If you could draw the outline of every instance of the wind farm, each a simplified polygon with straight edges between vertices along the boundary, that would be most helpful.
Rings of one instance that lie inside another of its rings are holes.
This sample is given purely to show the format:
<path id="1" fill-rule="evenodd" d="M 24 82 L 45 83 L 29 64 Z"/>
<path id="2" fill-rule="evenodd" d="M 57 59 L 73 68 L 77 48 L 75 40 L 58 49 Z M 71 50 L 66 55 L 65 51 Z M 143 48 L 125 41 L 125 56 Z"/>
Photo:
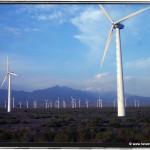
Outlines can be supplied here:
<path id="1" fill-rule="evenodd" d="M 150 34 L 149 30 L 150 8 L 148 4 L 136 4 L 131 5 L 127 4 L 96 4 L 78 5 L 74 4 L 50 5 L 38 4 L 25 6 L 20 4 L 16 5 L 0 5 L 0 16 L 1 20 L 0 29 L 0 37 L 1 41 L 0 56 L 1 71 L 0 76 L 1 87 L 0 92 L 0 143 L 10 144 L 11 143 L 20 144 L 25 143 L 31 144 L 40 143 L 42 146 L 55 147 L 54 144 L 65 147 L 71 146 L 104 147 L 109 147 L 113 146 L 122 148 L 122 144 L 126 147 L 131 147 L 130 143 L 139 142 L 147 142 L 150 137 L 149 123 L 150 105 L 150 83 L 150 76 L 149 68 L 150 64 L 149 39 Z M 114 31 L 116 31 L 116 37 L 112 36 Z M 101 56 L 101 63 L 99 68 L 99 62 Z"/>

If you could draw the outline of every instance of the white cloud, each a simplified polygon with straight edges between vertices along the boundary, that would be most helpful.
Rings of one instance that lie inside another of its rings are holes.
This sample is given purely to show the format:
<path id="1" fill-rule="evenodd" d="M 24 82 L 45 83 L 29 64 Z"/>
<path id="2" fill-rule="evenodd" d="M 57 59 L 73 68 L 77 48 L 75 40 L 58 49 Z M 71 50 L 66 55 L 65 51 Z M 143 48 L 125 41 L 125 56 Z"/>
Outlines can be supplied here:
<path id="1" fill-rule="evenodd" d="M 88 80 L 87 80 L 84 82 L 85 90 L 95 91 L 99 92 L 108 91 L 116 91 L 116 80 L 114 76 L 111 76 L 111 74 L 107 72 L 106 73 L 98 74 L 97 74 L 92 78 Z"/>
<path id="2" fill-rule="evenodd" d="M 148 68 L 146 69 L 150 68 L 150 57 L 146 58 L 141 58 L 141 59 L 130 62 L 128 62 L 125 64 L 125 68 L 130 69 L 134 68 L 135 69 L 144 69 Z"/>
<path id="3" fill-rule="evenodd" d="M 84 81 L 82 88 L 85 90 L 90 91 L 104 92 L 107 91 L 116 91 L 117 89 L 117 85 L 116 76 L 114 76 L 111 74 L 107 72 L 106 73 L 98 74 L 97 74 L 92 78 L 88 80 Z M 150 77 L 148 76 L 137 77 L 135 76 L 124 76 L 124 89 L 125 93 L 127 93 L 133 95 L 146 96 L 150 96 L 150 91 L 149 93 L 150 85 Z"/>
<path id="4" fill-rule="evenodd" d="M 100 10 L 98 9 L 92 8 L 94 7 L 89 7 L 84 10 L 79 14 L 71 20 L 72 24 L 78 28 L 79 31 L 80 32 L 73 37 L 77 39 L 86 46 L 87 51 L 86 54 L 87 60 L 91 62 L 99 61 L 99 57 L 100 57 L 103 51 L 104 42 L 106 42 L 102 40 L 106 38 L 106 35 L 104 35 L 105 30 L 107 35 L 106 26 L 102 22 L 103 16 Z M 108 29 L 109 31 L 109 28 Z"/>
<path id="5" fill-rule="evenodd" d="M 50 14 L 42 14 L 37 16 L 38 20 L 45 20 L 46 21 L 51 20 L 56 21 L 60 23 L 66 22 L 65 21 L 65 17 L 64 19 L 63 15 L 61 11 L 56 11 Z"/>
<path id="6" fill-rule="evenodd" d="M 95 75 L 95 79 L 102 79 L 108 75 L 109 73 L 107 71 L 106 73 L 98 74 Z"/>
<path id="7" fill-rule="evenodd" d="M 16 37 L 20 37 L 21 36 L 21 32 L 19 28 L 15 28 L 16 27 L 9 26 L 4 24 L 0 24 L 1 32 L 5 32 L 5 34 L 2 35 L 5 36 L 8 34 L 8 35 L 12 35 Z M 6 34 L 6 33 L 8 33 Z"/>

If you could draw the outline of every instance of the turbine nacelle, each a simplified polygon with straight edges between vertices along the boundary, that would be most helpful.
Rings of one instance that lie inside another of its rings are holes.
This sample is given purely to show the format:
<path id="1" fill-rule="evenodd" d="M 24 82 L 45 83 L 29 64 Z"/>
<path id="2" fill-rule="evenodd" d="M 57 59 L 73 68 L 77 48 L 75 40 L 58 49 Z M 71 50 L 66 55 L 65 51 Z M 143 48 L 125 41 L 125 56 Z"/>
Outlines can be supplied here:
<path id="1" fill-rule="evenodd" d="M 13 72 L 8 72 L 7 74 L 15 76 L 19 76 Z"/>
<path id="2" fill-rule="evenodd" d="M 116 23 L 118 24 L 114 24 L 113 27 L 115 30 L 116 28 L 123 29 L 124 27 L 124 25 L 120 23 Z"/>

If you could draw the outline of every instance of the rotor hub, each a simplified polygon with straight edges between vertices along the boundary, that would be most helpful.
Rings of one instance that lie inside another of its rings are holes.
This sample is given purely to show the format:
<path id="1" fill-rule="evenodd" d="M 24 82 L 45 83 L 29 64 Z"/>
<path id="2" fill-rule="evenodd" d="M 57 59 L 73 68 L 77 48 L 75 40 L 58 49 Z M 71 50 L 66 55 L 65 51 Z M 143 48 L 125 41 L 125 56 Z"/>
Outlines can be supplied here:
<path id="1" fill-rule="evenodd" d="M 114 24 L 113 27 L 115 30 L 116 28 L 123 29 L 124 27 L 124 25 L 120 23 L 116 23 L 118 24 Z"/>

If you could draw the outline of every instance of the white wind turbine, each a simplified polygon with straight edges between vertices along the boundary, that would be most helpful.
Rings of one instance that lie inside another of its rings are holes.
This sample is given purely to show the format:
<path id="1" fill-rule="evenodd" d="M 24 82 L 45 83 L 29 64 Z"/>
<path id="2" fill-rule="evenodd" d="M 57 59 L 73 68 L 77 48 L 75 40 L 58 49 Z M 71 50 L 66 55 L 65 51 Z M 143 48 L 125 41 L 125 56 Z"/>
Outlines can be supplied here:
<path id="1" fill-rule="evenodd" d="M 13 109 L 14 107 L 14 97 L 13 99 Z"/>
<path id="2" fill-rule="evenodd" d="M 64 99 L 63 102 L 63 108 L 66 108 L 66 103 Z"/>
<path id="3" fill-rule="evenodd" d="M 98 109 L 99 107 L 99 98 L 96 102 L 97 106 Z"/>
<path id="4" fill-rule="evenodd" d="M 50 106 L 52 109 L 52 101 L 50 101 Z"/>
<path id="5" fill-rule="evenodd" d="M 111 40 L 112 35 L 114 28 L 116 31 L 116 58 L 117 64 L 116 62 L 117 66 L 117 89 L 118 105 L 118 116 L 121 117 L 125 116 L 124 95 L 124 90 L 123 77 L 122 60 L 121 46 L 120 33 L 120 29 L 123 29 L 124 27 L 124 25 L 120 23 L 142 12 L 146 10 L 150 9 L 150 7 L 146 8 L 143 9 L 126 16 L 127 17 L 125 17 L 121 19 L 116 22 L 113 22 L 112 20 L 106 11 L 101 4 L 100 7 L 105 16 L 106 16 L 111 23 L 112 24 L 108 37 L 106 44 L 106 45 L 102 59 L 101 64 L 102 67 L 103 62 L 107 52 L 108 48 L 109 45 Z"/>
<path id="6" fill-rule="evenodd" d="M 33 103 L 33 107 L 35 110 L 36 106 L 36 101 L 34 99 Z"/>
<path id="7" fill-rule="evenodd" d="M 28 110 L 28 101 L 26 101 L 26 106 Z"/>
<path id="8" fill-rule="evenodd" d="M 114 99 L 114 107 L 116 107 L 116 101 Z"/>
<path id="9" fill-rule="evenodd" d="M 139 108 L 140 106 L 139 101 L 137 101 L 138 105 Z"/>
<path id="10" fill-rule="evenodd" d="M 48 100 L 45 100 L 45 107 L 47 110 L 48 106 Z"/>
<path id="11" fill-rule="evenodd" d="M 22 107 L 21 102 L 21 100 L 19 104 L 20 104 L 20 108 L 21 110 L 21 105 Z"/>
<path id="12" fill-rule="evenodd" d="M 99 105 L 98 104 L 98 100 L 96 101 L 97 107 L 97 109 Z"/>
<path id="13" fill-rule="evenodd" d="M 88 103 L 90 102 L 88 101 L 87 100 L 86 98 L 86 103 L 87 109 L 89 107 Z"/>
<path id="14" fill-rule="evenodd" d="M 76 108 L 76 99 L 72 98 L 72 95 L 71 98 L 72 108 Z"/>
<path id="15" fill-rule="evenodd" d="M 134 97 L 135 108 L 136 106 L 137 101 L 136 101 Z"/>
<path id="16" fill-rule="evenodd" d="M 100 104 L 101 108 L 103 107 L 103 103 L 102 102 L 103 100 L 100 100 Z"/>
<path id="17" fill-rule="evenodd" d="M 97 106 L 98 108 L 102 107 L 102 100 L 100 99 L 100 95 L 99 98 L 97 101 Z"/>
<path id="18" fill-rule="evenodd" d="M 1 87 L 2 87 L 8 76 L 8 103 L 7 112 L 11 112 L 11 76 L 16 76 L 18 75 L 13 72 L 10 72 L 9 69 L 8 60 L 8 56 L 7 58 L 7 72 L 5 77 L 1 85 Z"/>
<path id="19" fill-rule="evenodd" d="M 81 104 L 80 98 L 78 102 L 79 105 L 78 105 L 80 109 L 80 102 Z"/>
<path id="20" fill-rule="evenodd" d="M 56 109 L 57 108 L 59 108 L 59 96 L 58 98 L 55 102 Z"/>

